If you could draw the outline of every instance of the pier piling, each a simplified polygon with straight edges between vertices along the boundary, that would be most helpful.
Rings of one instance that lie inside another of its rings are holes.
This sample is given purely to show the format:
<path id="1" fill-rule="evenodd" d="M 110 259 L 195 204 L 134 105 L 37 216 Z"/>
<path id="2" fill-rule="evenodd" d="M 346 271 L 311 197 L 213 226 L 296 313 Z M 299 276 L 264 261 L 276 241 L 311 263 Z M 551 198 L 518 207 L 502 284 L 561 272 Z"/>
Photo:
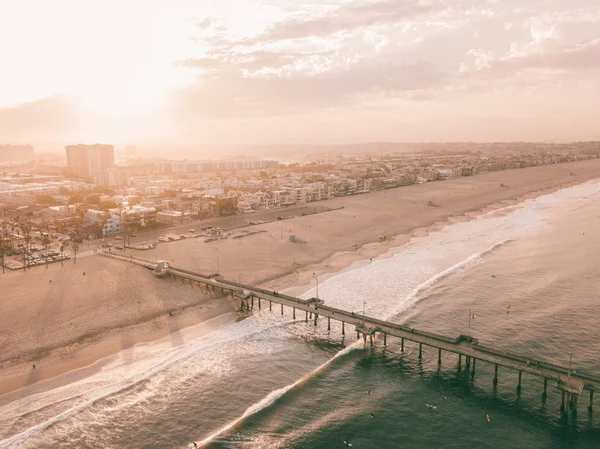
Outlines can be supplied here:
<path id="1" fill-rule="evenodd" d="M 522 371 L 544 379 L 542 401 L 547 400 L 548 380 L 558 380 L 557 387 L 561 389 L 561 414 L 565 417 L 571 409 L 573 418 L 577 412 L 578 395 L 589 391 L 588 411 L 592 412 L 594 391 L 600 389 L 600 375 L 578 374 L 574 376 L 570 364 L 568 368 L 549 364 L 542 366 L 536 361 L 532 367 L 526 357 L 509 355 L 500 350 L 479 346 L 475 339 L 461 335 L 456 339 L 417 330 L 410 327 L 365 316 L 359 317 L 352 312 L 325 305 L 323 299 L 315 298 L 303 299 L 246 285 L 243 290 L 240 282 L 231 282 L 219 276 L 208 276 L 170 266 L 166 273 L 169 278 L 178 279 L 205 286 L 205 294 L 211 291 L 223 295 L 233 293 L 234 300 L 239 306 L 240 311 L 247 312 L 254 309 L 254 298 L 258 298 L 258 309 L 262 308 L 261 299 L 269 302 L 269 310 L 272 311 L 272 303 L 280 304 L 282 316 L 284 305 L 293 309 L 293 318 L 296 319 L 296 309 L 305 310 L 305 321 L 314 317 L 314 324 L 317 325 L 319 315 L 328 318 L 327 328 L 330 332 L 331 319 L 342 321 L 342 335 L 345 335 L 345 320 L 356 326 L 358 340 L 362 332 L 366 347 L 366 336 L 369 335 L 371 345 L 375 344 L 373 335 L 383 334 L 383 346 L 387 347 L 387 334 L 401 339 L 401 352 L 405 354 L 404 339 L 419 345 L 418 359 L 421 365 L 423 345 L 438 349 L 438 370 L 442 364 L 442 350 L 458 354 L 458 374 L 462 369 L 462 356 L 465 356 L 465 366 L 468 374 L 474 375 L 477 358 L 494 365 L 494 391 L 497 387 L 499 366 L 518 372 L 517 394 L 520 396 L 522 388 Z M 131 256 L 126 261 L 156 270 L 157 263 Z M 102 252 L 103 256 L 124 260 L 121 256 Z"/>
<path id="2" fill-rule="evenodd" d="M 544 378 L 544 383 L 542 397 L 542 401 L 545 402 L 547 397 L 547 388 L 548 378 Z"/>
<path id="3" fill-rule="evenodd" d="M 308 320 L 308 311 L 305 311 L 305 322 L 309 321 Z"/>

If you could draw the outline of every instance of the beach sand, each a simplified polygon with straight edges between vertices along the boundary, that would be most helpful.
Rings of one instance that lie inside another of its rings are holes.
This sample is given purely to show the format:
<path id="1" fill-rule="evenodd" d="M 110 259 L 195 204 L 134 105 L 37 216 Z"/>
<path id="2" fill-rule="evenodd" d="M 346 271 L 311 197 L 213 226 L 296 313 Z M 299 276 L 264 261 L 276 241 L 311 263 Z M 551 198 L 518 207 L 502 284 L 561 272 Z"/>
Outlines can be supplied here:
<path id="1" fill-rule="evenodd" d="M 209 274 L 219 271 L 226 278 L 250 284 L 260 284 L 274 290 L 307 284 L 316 276 L 340 271 L 356 261 L 373 258 L 407 242 L 414 236 L 423 236 L 440 229 L 446 224 L 473 219 L 480 214 L 571 185 L 600 177 L 600 160 L 503 171 L 440 182 L 421 184 L 324 201 L 318 204 L 335 210 L 244 228 L 249 231 L 267 231 L 239 239 L 227 239 L 204 243 L 204 239 L 188 239 L 159 245 L 154 251 L 132 251 L 137 256 L 152 260 L 166 259 L 176 266 Z M 155 278 L 150 270 L 115 260 L 91 255 L 69 262 L 4 274 L 0 279 L 0 395 L 75 369 L 92 365 L 95 361 L 141 342 L 168 336 L 175 347 L 184 341 L 181 330 L 185 327 L 212 320 L 203 332 L 235 321 L 238 317 L 233 302 L 227 298 L 213 298 L 202 289 L 175 280 Z M 289 234 L 294 234 L 299 242 L 290 241 Z M 199 228 L 203 223 L 195 223 L 189 227 Z"/>

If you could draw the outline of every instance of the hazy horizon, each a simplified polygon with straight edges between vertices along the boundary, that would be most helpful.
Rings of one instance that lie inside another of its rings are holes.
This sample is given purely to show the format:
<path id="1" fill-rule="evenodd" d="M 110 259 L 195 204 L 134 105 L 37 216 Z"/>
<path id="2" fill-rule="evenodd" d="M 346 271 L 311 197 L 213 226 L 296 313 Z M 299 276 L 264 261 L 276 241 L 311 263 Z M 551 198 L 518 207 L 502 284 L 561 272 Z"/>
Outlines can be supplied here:
<path id="1" fill-rule="evenodd" d="M 66 0 L 52 2 L 7 0 L 0 7 L 0 40 L 12 44 L 1 49 L 4 82 L 0 87 L 0 140 L 4 143 L 118 143 L 178 145 L 233 145 L 346 144 L 376 142 L 553 141 L 599 140 L 600 5 L 591 0 L 511 1 L 366 1 L 344 0 L 308 1 L 299 5 L 289 0 L 225 0 L 217 4 L 180 0 L 169 3 L 130 1 L 81 2 Z"/>

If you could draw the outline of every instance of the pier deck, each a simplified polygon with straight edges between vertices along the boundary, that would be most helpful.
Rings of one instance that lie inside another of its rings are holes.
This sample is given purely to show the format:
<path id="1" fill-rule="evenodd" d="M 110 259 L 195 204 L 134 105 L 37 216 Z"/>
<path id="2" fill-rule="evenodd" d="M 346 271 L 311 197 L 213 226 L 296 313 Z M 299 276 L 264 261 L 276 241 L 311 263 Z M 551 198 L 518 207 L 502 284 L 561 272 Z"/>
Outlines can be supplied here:
<path id="1" fill-rule="evenodd" d="M 247 304 L 247 308 L 254 308 L 256 299 L 260 308 L 263 301 L 269 302 L 271 310 L 272 303 L 280 304 L 282 313 L 284 307 L 292 308 L 296 317 L 296 311 L 305 311 L 305 321 L 310 314 L 315 326 L 319 317 L 328 319 L 328 329 L 332 320 L 342 323 L 342 332 L 345 333 L 345 324 L 355 325 L 354 331 L 366 341 L 367 335 L 371 340 L 375 334 L 382 334 L 386 345 L 387 335 L 402 339 L 402 350 L 404 350 L 404 341 L 419 343 L 419 358 L 421 358 L 423 346 L 430 347 L 438 349 L 438 363 L 441 364 L 442 351 L 450 352 L 458 355 L 460 369 L 461 357 L 465 357 L 466 369 L 471 369 L 475 375 L 475 361 L 480 360 L 495 365 L 494 385 L 497 383 L 498 367 L 508 368 L 519 372 L 519 383 L 516 390 L 521 391 L 521 376 L 522 372 L 544 378 L 544 388 L 543 397 L 545 399 L 548 379 L 556 381 L 556 387 L 563 392 L 563 405 L 565 393 L 576 396 L 584 390 L 590 391 L 590 411 L 594 392 L 600 389 L 600 377 L 584 373 L 579 370 L 569 373 L 569 368 L 481 345 L 473 338 L 464 335 L 454 338 L 414 329 L 410 327 L 343 310 L 325 305 L 323 300 L 315 298 L 302 299 L 257 287 L 229 281 L 217 275 L 206 275 L 171 266 L 168 270 L 169 275 L 206 285 L 208 287 L 230 293 Z M 156 263 L 131 256 L 118 255 L 113 253 L 102 253 L 102 255 L 141 265 L 154 270 Z"/>

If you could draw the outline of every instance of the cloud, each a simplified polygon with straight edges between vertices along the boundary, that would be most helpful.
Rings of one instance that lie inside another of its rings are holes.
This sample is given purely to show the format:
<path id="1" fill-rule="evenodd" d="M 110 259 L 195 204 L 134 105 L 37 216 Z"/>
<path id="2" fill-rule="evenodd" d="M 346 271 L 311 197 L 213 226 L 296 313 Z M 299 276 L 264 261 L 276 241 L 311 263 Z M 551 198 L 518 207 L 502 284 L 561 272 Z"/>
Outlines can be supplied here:
<path id="1" fill-rule="evenodd" d="M 245 42 L 249 45 L 262 44 L 285 40 L 328 36 L 339 32 L 377 25 L 392 24 L 405 21 L 409 21 L 428 13 L 437 12 L 446 7 L 440 2 L 404 1 L 378 1 L 361 4 L 352 3 L 341 6 L 325 14 L 314 17 L 290 18 L 267 27 L 264 33 Z"/>
<path id="2" fill-rule="evenodd" d="M 244 70 L 255 72 L 266 68 L 273 69 L 280 69 L 306 59 L 326 58 L 332 55 L 333 51 L 305 52 L 292 52 L 288 51 L 284 52 L 268 51 L 267 50 L 242 53 L 230 51 L 214 51 L 211 55 L 200 58 L 192 58 L 182 62 L 181 65 L 191 68 L 197 68 L 202 70 L 225 73 L 240 72 Z"/>
<path id="3" fill-rule="evenodd" d="M 207 118 L 225 118 L 251 116 L 267 116 L 302 113 L 325 108 L 337 108 L 359 104 L 361 95 L 367 94 L 376 96 L 391 95 L 423 89 L 439 83 L 442 76 L 431 63 L 403 64 L 383 64 L 374 60 L 364 61 L 351 70 L 338 69 L 309 76 L 299 74 L 294 76 L 248 77 L 223 76 L 218 78 L 200 80 L 197 85 L 180 90 L 176 104 L 176 115 L 182 117 Z"/>
<path id="4" fill-rule="evenodd" d="M 213 22 L 213 19 L 209 17 L 207 17 L 202 20 L 196 22 L 195 25 L 199 28 L 203 30 L 210 28 Z"/>
<path id="5" fill-rule="evenodd" d="M 561 72 L 574 72 L 596 70 L 600 69 L 600 37 L 588 41 L 567 44 L 563 44 L 553 39 L 545 39 L 541 41 L 536 40 L 532 43 L 523 47 L 515 45 L 507 55 L 500 57 L 496 57 L 491 53 L 478 49 L 469 50 L 469 54 L 476 56 L 475 64 L 476 70 L 503 77 L 510 77 L 519 72 L 535 70 L 549 70 Z"/>

